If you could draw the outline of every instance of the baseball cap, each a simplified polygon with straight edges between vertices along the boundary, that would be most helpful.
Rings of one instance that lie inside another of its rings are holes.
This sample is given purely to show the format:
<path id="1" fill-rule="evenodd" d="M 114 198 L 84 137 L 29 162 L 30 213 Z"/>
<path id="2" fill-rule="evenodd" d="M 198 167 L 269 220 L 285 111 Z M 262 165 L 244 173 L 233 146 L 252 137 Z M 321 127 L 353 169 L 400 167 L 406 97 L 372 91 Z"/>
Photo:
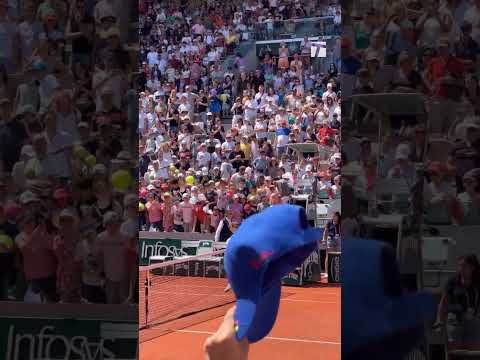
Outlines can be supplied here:
<path id="1" fill-rule="evenodd" d="M 24 155 L 30 158 L 34 157 L 35 155 L 35 153 L 33 147 L 30 145 L 24 145 L 21 149 L 21 155 Z"/>
<path id="2" fill-rule="evenodd" d="M 60 213 L 58 218 L 61 219 L 70 219 L 75 221 L 79 219 L 77 217 L 76 215 L 72 210 L 68 209 L 63 209 Z"/>
<path id="3" fill-rule="evenodd" d="M 228 279 L 237 299 L 235 313 L 236 335 L 237 339 L 241 340 L 246 337 L 250 343 L 254 343 L 265 337 L 271 330 L 275 322 L 280 302 L 281 286 L 283 277 L 300 265 L 317 248 L 317 241 L 322 237 L 322 229 L 310 228 L 304 208 L 293 205 L 276 205 L 246 219 L 232 236 L 227 245 L 224 261 Z"/>
<path id="4" fill-rule="evenodd" d="M 347 238 L 342 241 L 342 310 L 342 356 L 348 359 L 373 358 L 366 353 L 375 352 L 375 358 L 399 360 L 404 358 L 416 345 L 416 341 L 421 341 L 424 322 L 434 320 L 436 309 L 435 300 L 431 294 L 425 293 L 403 293 L 400 275 L 393 248 L 384 242 L 369 239 Z M 388 342 L 388 346 L 377 346 Z M 363 354 L 363 358 L 354 355 Z M 359 257 L 362 261 L 358 262 Z"/>
<path id="5" fill-rule="evenodd" d="M 407 144 L 401 144 L 397 146 L 395 157 L 396 160 L 404 160 L 408 159 L 410 154 L 410 150 Z"/>
<path id="6" fill-rule="evenodd" d="M 64 188 L 59 188 L 54 191 L 53 198 L 56 200 L 60 200 L 68 198 L 69 195 L 66 189 Z"/>
<path id="7" fill-rule="evenodd" d="M 19 200 L 22 205 L 25 205 L 33 202 L 37 202 L 41 200 L 32 192 L 28 190 L 24 192 L 23 192 L 20 197 Z"/>

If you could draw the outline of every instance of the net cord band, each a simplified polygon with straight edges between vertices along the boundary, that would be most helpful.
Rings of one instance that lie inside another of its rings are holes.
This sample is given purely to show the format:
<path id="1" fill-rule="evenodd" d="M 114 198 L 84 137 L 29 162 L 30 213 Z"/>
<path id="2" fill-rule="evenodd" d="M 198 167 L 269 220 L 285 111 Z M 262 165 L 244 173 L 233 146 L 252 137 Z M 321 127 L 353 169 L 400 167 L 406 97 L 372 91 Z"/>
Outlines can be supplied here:
<path id="1" fill-rule="evenodd" d="M 172 260 L 160 263 L 157 263 L 145 266 L 140 266 L 139 268 L 139 272 L 146 272 L 144 271 L 150 272 L 150 271 L 179 264 L 191 261 L 200 260 L 217 256 L 222 256 L 225 252 L 225 250 L 223 249 L 206 254 L 193 256 L 189 256 L 182 259 Z"/>

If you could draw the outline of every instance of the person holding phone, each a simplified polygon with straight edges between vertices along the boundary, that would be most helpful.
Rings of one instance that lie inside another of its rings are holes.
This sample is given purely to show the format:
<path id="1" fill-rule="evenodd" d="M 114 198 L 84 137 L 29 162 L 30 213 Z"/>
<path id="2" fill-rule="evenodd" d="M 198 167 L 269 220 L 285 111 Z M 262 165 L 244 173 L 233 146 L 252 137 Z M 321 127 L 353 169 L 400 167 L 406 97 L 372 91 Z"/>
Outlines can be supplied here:
<path id="1" fill-rule="evenodd" d="M 434 329 L 441 329 L 445 324 L 447 329 L 448 340 L 452 342 L 462 341 L 465 336 L 465 331 L 467 330 L 466 323 L 475 319 L 480 319 L 480 264 L 477 256 L 472 254 L 459 257 L 457 274 L 448 281 L 439 304 L 437 314 L 437 319 L 434 325 Z"/>

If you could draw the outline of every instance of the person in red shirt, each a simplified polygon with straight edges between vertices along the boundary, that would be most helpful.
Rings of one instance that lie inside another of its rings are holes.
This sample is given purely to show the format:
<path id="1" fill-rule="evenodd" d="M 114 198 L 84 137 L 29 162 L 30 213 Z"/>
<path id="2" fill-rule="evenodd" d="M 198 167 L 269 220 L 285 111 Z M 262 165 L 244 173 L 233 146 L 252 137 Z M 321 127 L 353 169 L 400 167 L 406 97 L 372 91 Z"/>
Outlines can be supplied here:
<path id="1" fill-rule="evenodd" d="M 463 77 L 465 70 L 464 61 L 451 54 L 449 47 L 449 40 L 446 38 L 440 38 L 437 43 L 437 51 L 438 55 L 430 60 L 427 70 L 427 79 L 431 84 L 431 90 L 434 96 L 442 98 L 447 98 L 447 91 L 445 86 L 442 82 L 448 75 L 454 79 L 460 79 Z"/>
<path id="2" fill-rule="evenodd" d="M 206 199 L 204 195 L 200 194 L 198 198 L 197 202 L 194 206 L 194 218 L 193 222 L 194 226 L 193 228 L 195 232 L 205 232 L 205 231 L 207 227 L 207 215 L 204 210 L 204 206 L 206 205 Z"/>
<path id="3" fill-rule="evenodd" d="M 57 267 L 55 255 L 52 248 L 52 236 L 47 230 L 45 219 L 40 219 L 34 212 L 29 211 L 22 215 L 18 223 L 20 232 L 15 239 L 15 244 L 22 256 L 23 264 L 23 270 L 31 293 L 38 294 L 43 302 L 54 302 L 56 299 L 56 273 Z"/>
<path id="4" fill-rule="evenodd" d="M 318 140 L 321 145 L 328 145 L 331 143 L 331 139 L 333 139 L 336 133 L 337 132 L 333 129 L 329 127 L 329 123 L 327 119 L 326 119 L 324 120 L 323 121 L 323 126 L 319 131 L 317 137 Z"/>

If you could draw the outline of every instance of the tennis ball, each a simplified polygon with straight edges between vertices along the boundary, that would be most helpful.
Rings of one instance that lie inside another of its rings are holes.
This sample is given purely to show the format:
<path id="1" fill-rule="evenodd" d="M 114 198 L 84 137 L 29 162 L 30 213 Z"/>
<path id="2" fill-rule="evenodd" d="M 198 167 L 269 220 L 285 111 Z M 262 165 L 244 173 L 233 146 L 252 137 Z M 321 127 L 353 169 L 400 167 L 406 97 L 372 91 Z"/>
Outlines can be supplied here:
<path id="1" fill-rule="evenodd" d="M 35 177 L 35 169 L 34 171 L 33 167 L 29 167 L 25 169 L 24 172 L 25 177 L 31 179 Z"/>
<path id="2" fill-rule="evenodd" d="M 78 157 L 76 158 L 84 159 L 89 155 L 88 151 L 82 146 L 75 146 L 73 152 L 74 156 Z"/>
<path id="3" fill-rule="evenodd" d="M 185 178 L 185 182 L 189 185 L 193 185 L 194 183 L 194 177 L 190 175 Z"/>
<path id="4" fill-rule="evenodd" d="M 85 163 L 91 167 L 94 167 L 96 164 L 96 158 L 95 156 L 90 154 L 91 155 L 89 155 L 84 159 Z"/>
<path id="5" fill-rule="evenodd" d="M 145 211 L 145 205 L 143 203 L 139 202 L 139 211 L 141 212 Z"/>
<path id="6" fill-rule="evenodd" d="M 13 247 L 13 241 L 11 237 L 7 235 L 3 234 L 1 235 L 0 236 L 0 245 L 3 245 L 6 249 L 7 251 L 12 249 Z"/>
<path id="7" fill-rule="evenodd" d="M 118 170 L 112 174 L 111 182 L 115 190 L 122 192 L 127 191 L 133 182 L 132 176 L 131 175 L 128 171 L 124 170 Z"/>

